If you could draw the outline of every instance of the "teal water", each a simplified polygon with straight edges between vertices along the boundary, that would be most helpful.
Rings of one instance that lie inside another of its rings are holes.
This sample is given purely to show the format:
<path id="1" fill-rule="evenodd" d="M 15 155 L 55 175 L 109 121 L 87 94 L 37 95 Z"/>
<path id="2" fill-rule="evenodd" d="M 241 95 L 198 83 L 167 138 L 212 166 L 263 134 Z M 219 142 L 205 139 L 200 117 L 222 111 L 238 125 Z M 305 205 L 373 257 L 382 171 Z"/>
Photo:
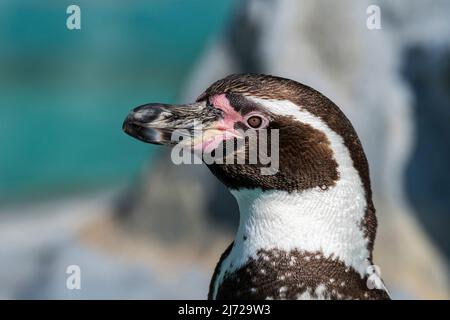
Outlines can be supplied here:
<path id="1" fill-rule="evenodd" d="M 23 1 L 3 0 L 0 7 L 0 202 L 20 201 L 32 197 L 57 195 L 61 193 L 87 190 L 130 180 L 142 169 L 146 161 L 150 161 L 157 149 L 134 140 L 121 132 L 123 118 L 132 107 L 148 102 L 177 102 L 179 92 L 190 70 L 209 41 L 222 32 L 233 8 L 233 1 L 211 1 L 205 0 L 183 1 L 168 0 L 113 2 L 76 1 L 81 8 L 82 30 L 70 31 L 66 28 L 66 7 L 73 2 L 61 1 Z"/>

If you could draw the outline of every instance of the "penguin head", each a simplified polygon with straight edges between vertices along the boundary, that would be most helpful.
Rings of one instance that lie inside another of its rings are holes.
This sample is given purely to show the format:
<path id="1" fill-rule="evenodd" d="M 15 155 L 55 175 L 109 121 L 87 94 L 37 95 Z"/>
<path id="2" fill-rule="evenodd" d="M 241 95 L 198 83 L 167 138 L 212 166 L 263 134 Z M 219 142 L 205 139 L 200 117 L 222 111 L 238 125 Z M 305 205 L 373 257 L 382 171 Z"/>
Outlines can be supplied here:
<path id="1" fill-rule="evenodd" d="M 336 160 L 336 155 L 341 152 L 349 152 L 354 163 L 344 165 L 355 165 L 366 188 L 370 190 L 367 163 L 361 144 L 350 122 L 335 104 L 314 89 L 288 79 L 266 75 L 244 74 L 242 75 L 231 75 L 214 83 L 202 93 L 194 103 L 181 105 L 171 105 L 156 103 L 145 104 L 134 109 L 127 117 L 123 126 L 125 132 L 142 141 L 155 144 L 174 145 L 187 136 L 193 149 L 209 154 L 220 160 L 207 164 L 212 173 L 230 189 L 255 188 L 270 190 L 300 191 L 312 188 L 320 188 L 325 190 L 333 186 L 340 177 L 339 165 Z M 274 169 L 263 174 L 263 167 Z M 227 147 L 227 141 L 229 146 L 235 144 L 235 149 Z M 264 152 L 265 162 L 260 156 Z M 333 139 L 341 143 L 333 144 Z"/>
<path id="2" fill-rule="evenodd" d="M 368 165 L 361 143 L 351 123 L 334 103 L 316 90 L 289 79 L 259 74 L 243 74 L 229 76 L 214 83 L 201 94 L 194 103 L 179 105 L 152 103 L 135 108 L 126 118 L 123 127 L 125 132 L 138 139 L 148 143 L 179 146 L 187 144 L 203 154 L 214 154 L 214 162 L 205 162 L 214 175 L 232 191 L 241 207 L 259 208 L 264 212 L 273 211 L 272 203 L 283 206 L 285 200 L 294 198 L 290 203 L 289 220 L 295 219 L 298 214 L 308 214 L 313 224 L 322 221 L 326 225 L 334 225 L 346 221 L 345 230 L 363 234 L 362 238 L 358 236 L 370 261 L 375 238 L 377 223 L 372 198 Z M 334 247 L 335 234 L 324 238 L 331 239 L 330 251 L 339 256 Z M 301 202 L 306 205 L 300 213 L 295 208 Z M 230 142 L 239 147 L 230 149 L 226 144 Z M 266 160 L 260 157 L 261 151 L 266 152 Z M 266 206 L 259 206 L 260 201 L 265 201 Z M 331 233 L 340 234 L 331 227 Z M 267 167 L 275 170 L 264 171 Z M 346 252 L 340 255 L 347 257 Z M 249 212 L 249 208 L 242 211 Z"/>

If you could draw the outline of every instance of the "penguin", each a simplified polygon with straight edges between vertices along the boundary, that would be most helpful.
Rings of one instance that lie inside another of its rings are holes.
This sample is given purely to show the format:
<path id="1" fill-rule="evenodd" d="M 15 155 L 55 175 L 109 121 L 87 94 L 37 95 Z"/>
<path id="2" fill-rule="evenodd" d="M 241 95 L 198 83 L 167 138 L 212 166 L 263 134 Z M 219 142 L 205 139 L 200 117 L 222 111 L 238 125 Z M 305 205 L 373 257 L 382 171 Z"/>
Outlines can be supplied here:
<path id="1" fill-rule="evenodd" d="M 210 170 L 230 191 L 238 203 L 240 214 L 239 225 L 234 240 L 221 256 L 215 268 L 209 287 L 208 299 L 391 299 L 380 275 L 379 267 L 373 264 L 373 251 L 377 225 L 371 190 L 368 163 L 360 141 L 351 123 L 334 103 L 316 90 L 292 80 L 270 75 L 254 74 L 233 74 L 215 82 L 198 97 L 195 103 L 180 105 L 152 103 L 137 107 L 128 114 L 122 129 L 131 136 L 147 143 L 176 146 L 177 140 L 173 138 L 175 130 L 185 130 L 194 137 L 189 140 L 196 150 L 215 153 L 229 141 L 242 139 L 242 132 L 269 132 L 266 136 L 268 145 L 278 144 L 278 169 L 272 174 L 262 174 L 262 163 L 216 161 L 207 165 Z M 245 160 L 257 145 L 246 140 L 244 144 Z M 195 130 L 194 122 L 202 123 L 201 130 Z"/>

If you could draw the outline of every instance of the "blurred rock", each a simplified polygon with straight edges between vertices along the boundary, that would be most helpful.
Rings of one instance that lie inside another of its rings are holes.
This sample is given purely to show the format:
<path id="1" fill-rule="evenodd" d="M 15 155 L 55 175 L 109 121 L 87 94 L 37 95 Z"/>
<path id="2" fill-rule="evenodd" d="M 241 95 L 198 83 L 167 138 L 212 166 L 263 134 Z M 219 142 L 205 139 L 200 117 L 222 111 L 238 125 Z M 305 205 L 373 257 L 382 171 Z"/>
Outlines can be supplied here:
<path id="1" fill-rule="evenodd" d="M 237 205 L 228 190 L 212 176 L 207 167 L 202 164 L 182 165 L 174 165 L 170 159 L 170 152 L 168 149 L 163 151 L 151 167 L 146 170 L 135 185 L 127 194 L 120 208 L 119 214 L 125 226 L 132 230 L 148 236 L 155 241 L 159 241 L 165 244 L 176 244 L 182 242 L 188 242 L 195 246 L 208 246 L 211 239 L 220 238 L 227 234 L 237 226 L 239 216 Z"/>
<path id="2" fill-rule="evenodd" d="M 199 253 L 179 248 L 161 247 L 123 233 L 114 219 L 110 197 L 97 196 L 92 198 L 66 199 L 58 202 L 11 209 L 3 209 L 0 213 L 2 220 L 0 227 L 0 260 L 2 264 L 0 271 L 0 299 L 187 299 L 204 299 L 207 293 L 211 271 L 213 267 L 209 252 Z M 81 271 L 81 290 L 69 290 L 66 286 L 67 275 L 66 270 L 69 265 L 78 265 Z M 214 251 L 221 250 L 214 247 Z"/>
<path id="3" fill-rule="evenodd" d="M 407 167 L 406 185 L 409 198 L 418 214 L 419 219 L 430 232 L 431 236 L 447 255 L 447 260 L 450 256 L 450 241 L 447 228 L 450 224 L 450 180 L 449 169 L 450 149 L 448 145 L 450 137 L 450 42 L 431 45 L 425 43 L 417 43 L 405 49 L 405 59 L 403 69 L 406 80 L 410 83 L 415 95 L 413 106 L 416 116 L 416 143 L 413 149 L 412 157 Z"/>

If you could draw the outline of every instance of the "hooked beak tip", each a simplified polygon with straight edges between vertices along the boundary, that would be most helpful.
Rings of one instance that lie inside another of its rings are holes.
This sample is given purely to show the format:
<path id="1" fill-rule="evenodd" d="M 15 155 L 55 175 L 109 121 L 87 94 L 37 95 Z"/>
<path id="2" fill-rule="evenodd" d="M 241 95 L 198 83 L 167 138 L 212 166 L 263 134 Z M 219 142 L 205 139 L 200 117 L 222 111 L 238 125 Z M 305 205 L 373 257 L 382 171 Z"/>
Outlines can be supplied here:
<path id="1" fill-rule="evenodd" d="M 154 103 L 143 105 L 133 109 L 127 116 L 122 124 L 122 128 L 125 133 L 135 138 L 144 142 L 156 144 L 173 145 L 179 142 L 177 139 L 182 140 L 187 139 L 186 130 L 195 139 L 198 135 L 195 130 L 196 122 L 199 121 L 201 125 L 206 125 L 205 128 L 216 122 L 219 116 L 214 109 L 206 108 L 205 103 L 199 103 L 183 105 L 171 105 Z"/>

